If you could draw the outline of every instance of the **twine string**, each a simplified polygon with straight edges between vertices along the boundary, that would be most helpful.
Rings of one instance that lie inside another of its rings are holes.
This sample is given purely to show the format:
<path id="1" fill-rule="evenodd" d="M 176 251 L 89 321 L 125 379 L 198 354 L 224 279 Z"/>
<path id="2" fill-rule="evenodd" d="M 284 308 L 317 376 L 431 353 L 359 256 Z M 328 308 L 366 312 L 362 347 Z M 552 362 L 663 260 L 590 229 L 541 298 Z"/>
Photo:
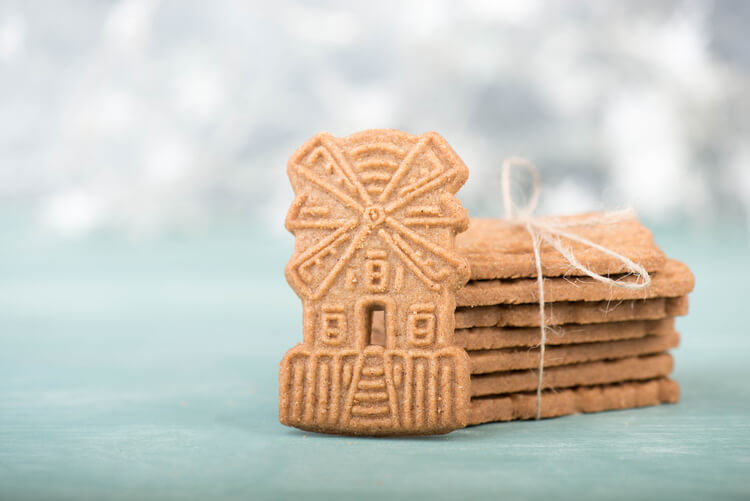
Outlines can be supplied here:
<path id="1" fill-rule="evenodd" d="M 502 189 L 506 219 L 512 224 L 523 226 L 529 234 L 531 238 L 537 276 L 539 305 L 540 333 L 538 376 L 536 395 L 536 419 L 540 419 L 544 371 L 544 361 L 548 327 L 546 318 L 544 288 L 544 279 L 542 267 L 541 251 L 542 241 L 560 253 L 571 266 L 583 274 L 607 285 L 635 290 L 647 288 L 651 282 L 651 277 L 644 267 L 623 255 L 572 232 L 568 229 L 588 225 L 612 224 L 634 218 L 634 213 L 630 210 L 608 212 L 568 221 L 553 217 L 543 217 L 533 216 L 539 200 L 540 192 L 540 179 L 537 169 L 530 161 L 519 157 L 509 157 L 502 164 Z M 601 275 L 582 264 L 570 247 L 563 244 L 563 240 L 572 241 L 597 250 L 621 262 L 629 273 L 638 277 L 635 281 L 625 282 Z M 514 167 L 524 168 L 531 178 L 531 192 L 525 205 L 520 207 L 515 204 L 511 191 L 511 174 Z"/>

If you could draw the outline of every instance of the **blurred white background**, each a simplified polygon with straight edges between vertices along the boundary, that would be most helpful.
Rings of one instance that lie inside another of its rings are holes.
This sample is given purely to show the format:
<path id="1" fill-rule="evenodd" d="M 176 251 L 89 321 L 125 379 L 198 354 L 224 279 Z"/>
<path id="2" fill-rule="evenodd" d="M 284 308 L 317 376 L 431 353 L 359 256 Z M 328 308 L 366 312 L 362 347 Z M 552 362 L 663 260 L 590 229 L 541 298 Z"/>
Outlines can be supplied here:
<path id="1" fill-rule="evenodd" d="M 1 0 L 0 5 L 0 210 L 5 218 L 21 218 L 52 232 L 78 236 L 102 229 L 137 235 L 158 233 L 171 228 L 195 228 L 227 220 L 260 223 L 279 229 L 292 195 L 285 173 L 286 158 L 319 129 L 341 136 L 364 129 L 387 127 L 418 133 L 435 130 L 444 136 L 469 166 L 472 175 L 460 196 L 473 215 L 500 215 L 499 165 L 503 157 L 517 153 L 533 160 L 544 173 L 543 213 L 632 206 L 646 219 L 664 224 L 746 222 L 750 213 L 750 45 L 745 34 L 750 21 L 750 1 L 542 2 L 538 1 L 290 2 L 118 0 L 110 2 Z"/>

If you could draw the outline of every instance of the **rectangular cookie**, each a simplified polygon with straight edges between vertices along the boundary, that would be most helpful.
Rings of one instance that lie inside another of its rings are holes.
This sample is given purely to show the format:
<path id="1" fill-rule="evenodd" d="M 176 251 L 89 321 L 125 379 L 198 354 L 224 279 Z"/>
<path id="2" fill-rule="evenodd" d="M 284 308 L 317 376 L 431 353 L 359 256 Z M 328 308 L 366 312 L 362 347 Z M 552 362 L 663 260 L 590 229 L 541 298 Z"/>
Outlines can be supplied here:
<path id="1" fill-rule="evenodd" d="M 545 302 L 574 301 L 587 301 L 645 299 L 660 297 L 676 297 L 688 294 L 694 287 L 694 278 L 687 265 L 675 260 L 668 260 L 664 267 L 651 275 L 651 285 L 644 289 L 630 289 L 608 285 L 589 277 L 564 277 L 544 279 Z M 472 281 L 456 292 L 456 306 L 478 306 L 485 305 L 534 303 L 538 301 L 538 285 L 536 279 L 528 278 L 521 279 Z M 635 276 L 621 277 L 621 282 L 635 282 Z"/>
<path id="2" fill-rule="evenodd" d="M 544 372 L 543 383 L 543 390 L 596 385 L 650 379 L 667 376 L 673 371 L 673 357 L 666 352 L 654 355 L 638 357 L 629 357 L 617 360 L 600 361 L 546 368 Z M 538 373 L 533 370 L 524 370 L 471 376 L 471 396 L 473 397 L 535 391 L 538 384 Z"/>
<path id="3" fill-rule="evenodd" d="M 656 320 L 639 320 L 593 324 L 565 324 L 548 328 L 546 346 L 597 342 L 603 342 L 617 340 L 639 338 L 649 335 L 663 335 L 674 331 L 674 316 Z M 540 339 L 540 329 L 536 327 L 477 327 L 466 329 L 456 329 L 453 343 L 467 350 L 485 350 L 518 347 L 534 347 L 539 345 Z"/>
<path id="4" fill-rule="evenodd" d="M 607 385 L 585 386 L 557 391 L 549 390 L 542 394 L 541 417 L 548 418 L 571 414 L 596 412 L 650 406 L 665 403 L 675 403 L 679 400 L 680 390 L 678 385 L 674 380 L 667 378 L 659 378 L 647 381 L 620 383 Z M 519 393 L 496 397 L 486 397 L 472 398 L 469 415 L 469 425 L 500 421 L 522 420 L 535 419 L 537 411 L 537 401 L 535 392 Z"/>
<path id="5" fill-rule="evenodd" d="M 667 335 L 647 336 L 642 338 L 598 343 L 587 343 L 575 345 L 550 346 L 546 347 L 545 360 L 545 368 L 594 361 L 616 359 L 658 353 L 677 347 L 679 343 L 679 335 L 676 331 Z M 468 351 L 472 374 L 482 374 L 506 371 L 528 369 L 537 369 L 539 362 L 539 350 L 526 348 L 509 348 L 511 349 Z"/>
<path id="6" fill-rule="evenodd" d="M 502 219 L 491 219 L 471 218 L 468 230 L 456 236 L 456 249 L 469 261 L 472 280 L 485 279 L 536 277 L 536 268 L 530 235 L 525 228 Z M 601 216 L 601 212 L 568 216 L 557 216 L 553 220 L 577 224 L 567 231 L 599 244 L 640 264 L 649 272 L 656 271 L 664 265 L 666 259 L 664 253 L 655 245 L 651 232 L 635 219 L 624 220 L 608 224 L 582 224 Z M 573 241 L 563 240 L 564 245 L 570 248 L 583 265 L 599 274 L 620 274 L 628 271 L 623 264 L 598 250 Z M 543 242 L 541 249 L 542 273 L 547 277 L 581 274 L 555 249 Z"/>
<path id="7" fill-rule="evenodd" d="M 545 303 L 546 325 L 551 326 L 572 323 L 580 324 L 599 323 L 646 319 L 656 319 L 672 316 L 683 316 L 687 314 L 689 306 L 688 296 L 673 298 L 658 298 L 639 300 L 584 302 L 565 302 Z M 539 304 L 530 304 L 510 305 L 506 304 L 475 307 L 465 307 L 457 308 L 455 314 L 455 329 L 475 327 L 539 327 Z"/>

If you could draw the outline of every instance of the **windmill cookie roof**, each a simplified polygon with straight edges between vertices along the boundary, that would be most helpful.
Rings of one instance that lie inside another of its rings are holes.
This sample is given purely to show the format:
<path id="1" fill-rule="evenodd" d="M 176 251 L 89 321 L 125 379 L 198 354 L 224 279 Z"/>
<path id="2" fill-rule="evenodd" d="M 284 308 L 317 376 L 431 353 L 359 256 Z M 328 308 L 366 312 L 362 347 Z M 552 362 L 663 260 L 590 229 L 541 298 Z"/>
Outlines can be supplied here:
<path id="1" fill-rule="evenodd" d="M 286 269 L 288 282 L 300 296 L 315 299 L 326 293 L 354 255 L 376 245 L 399 257 L 407 270 L 417 276 L 426 287 L 435 291 L 445 288 L 455 290 L 468 280 L 468 264 L 453 248 L 455 233 L 465 230 L 468 224 L 467 213 L 453 196 L 468 178 L 468 170 L 444 139 L 434 132 L 415 136 L 393 130 L 370 130 L 337 139 L 327 133 L 319 133 L 301 147 L 289 160 L 288 174 L 296 195 L 286 219 L 286 228 L 297 236 L 295 252 Z"/>

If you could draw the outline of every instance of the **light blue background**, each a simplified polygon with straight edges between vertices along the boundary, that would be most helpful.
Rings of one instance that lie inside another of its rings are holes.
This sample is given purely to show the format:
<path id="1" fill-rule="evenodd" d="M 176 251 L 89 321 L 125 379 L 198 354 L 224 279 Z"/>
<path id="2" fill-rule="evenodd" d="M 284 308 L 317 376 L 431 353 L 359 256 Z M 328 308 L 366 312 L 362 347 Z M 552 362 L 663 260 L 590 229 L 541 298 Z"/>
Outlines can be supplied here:
<path id="1" fill-rule="evenodd" d="M 198 235 L 167 234 L 149 242 L 132 243 L 102 232 L 84 240 L 60 241 L 7 221 L 0 244 L 0 499 L 251 499 L 255 498 L 372 499 L 548 499 L 555 496 L 626 499 L 669 497 L 684 499 L 750 497 L 750 391 L 748 387 L 748 247 L 745 234 L 735 228 L 654 230 L 666 253 L 689 263 L 698 278 L 689 316 L 678 320 L 683 345 L 675 352 L 676 378 L 684 390 L 679 405 L 474 427 L 441 437 L 414 439 L 370 439 L 313 435 L 282 427 L 277 420 L 277 366 L 284 352 L 301 339 L 300 304 L 283 279 L 282 268 L 291 252 L 292 235 L 271 235 L 260 229 L 231 225 Z"/>
<path id="2" fill-rule="evenodd" d="M 662 2 L 383 0 L 376 2 L 110 0 L 46 1 L 0 0 L 0 499 L 184 499 L 289 497 L 454 499 L 649 498 L 750 497 L 749 292 L 750 138 L 750 2 L 678 0 Z M 684 391 L 679 405 L 532 422 L 486 425 L 435 438 L 376 440 L 315 436 L 282 427 L 277 420 L 277 364 L 286 350 L 302 339 L 299 303 L 282 276 L 294 239 L 280 228 L 293 196 L 284 168 L 288 155 L 320 129 L 340 136 L 375 127 L 393 127 L 413 134 L 437 130 L 462 157 L 472 174 L 458 196 L 473 216 L 501 215 L 499 163 L 510 154 L 528 157 L 539 167 L 543 182 L 540 214 L 632 207 L 649 222 L 666 251 L 691 265 L 698 278 L 690 315 L 677 323 L 684 339 L 676 354 L 676 377 Z"/>

